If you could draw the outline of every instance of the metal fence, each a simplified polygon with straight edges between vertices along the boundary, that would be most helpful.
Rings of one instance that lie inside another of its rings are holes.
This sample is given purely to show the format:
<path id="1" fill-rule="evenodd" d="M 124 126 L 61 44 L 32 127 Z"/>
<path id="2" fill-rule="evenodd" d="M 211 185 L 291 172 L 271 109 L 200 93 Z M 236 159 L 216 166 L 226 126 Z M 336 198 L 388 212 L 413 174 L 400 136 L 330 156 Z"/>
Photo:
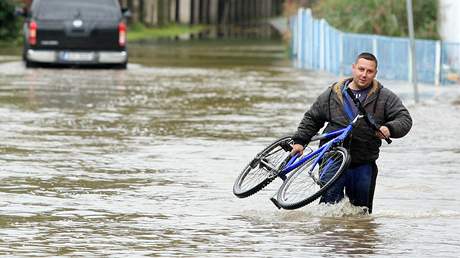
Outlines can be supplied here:
<path id="1" fill-rule="evenodd" d="M 358 54 L 362 52 L 371 52 L 379 59 L 379 71 L 378 75 L 379 79 L 411 81 L 411 70 L 410 45 L 409 38 L 350 33 L 341 32 L 328 24 L 324 19 L 319 20 L 312 17 L 310 9 L 299 9 L 298 14 L 290 19 L 290 26 L 292 33 L 292 55 L 298 67 L 304 69 L 323 70 L 339 76 L 347 76 L 351 74 L 351 65 Z M 440 41 L 416 39 L 416 64 L 417 80 L 423 83 L 441 85 L 439 84 L 460 83 L 460 43 L 449 43 Z"/>

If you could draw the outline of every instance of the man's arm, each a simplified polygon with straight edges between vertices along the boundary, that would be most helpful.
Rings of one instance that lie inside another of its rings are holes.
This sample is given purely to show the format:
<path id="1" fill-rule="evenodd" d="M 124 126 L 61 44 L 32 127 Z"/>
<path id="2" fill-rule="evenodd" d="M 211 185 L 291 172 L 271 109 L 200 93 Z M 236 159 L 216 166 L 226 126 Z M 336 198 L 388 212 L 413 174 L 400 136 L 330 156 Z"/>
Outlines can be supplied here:
<path id="1" fill-rule="evenodd" d="M 386 122 L 383 126 L 387 126 L 390 136 L 393 138 L 400 138 L 406 135 L 410 130 L 412 126 L 412 119 L 407 108 L 403 105 L 401 100 L 397 95 L 390 91 L 390 95 L 385 104 L 385 114 L 386 114 L 385 118 Z"/>

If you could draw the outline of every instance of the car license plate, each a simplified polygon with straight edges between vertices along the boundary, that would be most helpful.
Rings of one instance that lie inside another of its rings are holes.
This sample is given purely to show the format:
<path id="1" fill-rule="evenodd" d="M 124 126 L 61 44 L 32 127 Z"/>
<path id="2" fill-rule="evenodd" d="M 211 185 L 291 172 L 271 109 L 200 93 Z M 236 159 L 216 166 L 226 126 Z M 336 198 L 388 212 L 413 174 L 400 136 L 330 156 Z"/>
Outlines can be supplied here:
<path id="1" fill-rule="evenodd" d="M 95 57 L 95 54 L 92 52 L 61 52 L 60 56 L 62 60 L 67 61 L 93 61 Z"/>

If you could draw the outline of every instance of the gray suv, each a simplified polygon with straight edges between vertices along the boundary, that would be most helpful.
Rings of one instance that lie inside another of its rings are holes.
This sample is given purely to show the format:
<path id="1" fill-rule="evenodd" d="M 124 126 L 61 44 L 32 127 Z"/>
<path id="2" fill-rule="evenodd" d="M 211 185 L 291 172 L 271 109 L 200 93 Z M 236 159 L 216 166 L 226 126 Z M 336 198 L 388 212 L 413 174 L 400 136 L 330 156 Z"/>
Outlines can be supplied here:
<path id="1" fill-rule="evenodd" d="M 130 13 L 121 9 L 118 0 L 34 0 L 29 10 L 24 13 L 25 18 L 24 29 L 24 44 L 23 57 L 26 67 L 32 67 L 44 64 L 75 65 L 108 65 L 125 69 L 128 61 L 127 44 L 127 27 L 124 19 Z"/>

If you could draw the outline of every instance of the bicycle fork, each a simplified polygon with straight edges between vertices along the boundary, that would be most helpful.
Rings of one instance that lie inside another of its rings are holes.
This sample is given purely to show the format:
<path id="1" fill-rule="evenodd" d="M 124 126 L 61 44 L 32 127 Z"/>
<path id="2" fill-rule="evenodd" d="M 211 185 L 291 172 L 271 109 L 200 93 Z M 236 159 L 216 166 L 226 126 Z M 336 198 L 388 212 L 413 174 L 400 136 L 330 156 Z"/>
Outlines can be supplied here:
<path id="1" fill-rule="evenodd" d="M 309 176 L 311 177 L 313 181 L 321 187 L 323 186 L 323 180 L 327 173 L 326 173 L 329 169 L 333 163 L 334 162 L 327 160 L 329 161 L 325 164 L 320 164 L 321 160 L 317 160 L 316 163 L 311 168 L 308 172 Z M 287 165 L 282 166 L 283 168 L 279 174 L 278 176 L 285 181 L 287 177 L 286 176 L 286 172 L 283 170 L 293 164 L 298 157 L 298 155 L 296 155 L 292 157 L 288 157 L 284 162 L 288 161 Z M 270 200 L 278 209 L 282 208 L 277 200 L 276 195 L 277 197 L 277 193 L 275 193 L 270 199 Z M 318 178 L 316 178 L 313 172 L 314 169 L 318 164 L 319 166 Z"/>
<path id="2" fill-rule="evenodd" d="M 280 166 L 280 170 L 282 170 L 277 174 L 278 178 L 279 176 L 284 182 L 287 178 L 286 174 L 289 172 L 285 172 L 284 169 L 292 165 L 295 161 L 295 160 L 299 158 L 300 156 L 299 154 L 295 154 L 294 156 L 289 155 L 281 164 Z M 270 199 L 271 202 L 279 209 L 281 209 L 282 208 L 278 202 L 276 197 L 277 195 L 277 191 Z"/>

